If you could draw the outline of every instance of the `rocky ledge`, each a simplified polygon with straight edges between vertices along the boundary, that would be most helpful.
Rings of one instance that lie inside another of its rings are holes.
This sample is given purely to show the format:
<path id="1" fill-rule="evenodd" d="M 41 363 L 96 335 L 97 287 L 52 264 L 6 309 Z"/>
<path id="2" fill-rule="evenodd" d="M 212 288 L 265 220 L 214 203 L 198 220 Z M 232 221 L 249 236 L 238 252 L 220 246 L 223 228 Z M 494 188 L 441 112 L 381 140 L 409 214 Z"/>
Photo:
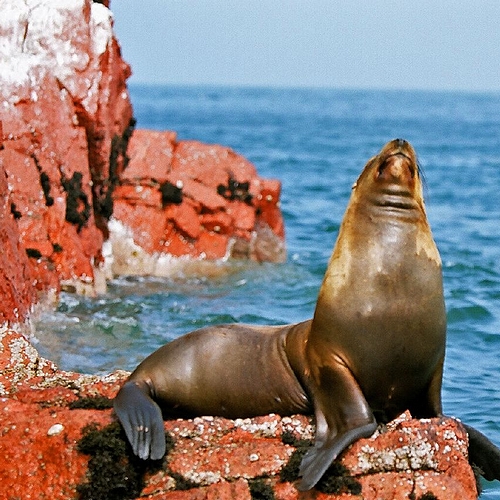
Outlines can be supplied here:
<path id="1" fill-rule="evenodd" d="M 0 381 L 3 395 L 0 399 L 1 420 L 0 431 L 0 454 L 5 465 L 0 470 L 1 498 L 102 499 L 198 500 L 221 499 L 324 499 L 328 498 L 378 500 L 470 500 L 478 498 L 475 478 L 467 460 L 467 435 L 460 422 L 450 418 L 415 420 L 407 413 L 377 431 L 371 438 L 360 440 L 346 450 L 312 492 L 298 492 L 296 488 L 299 462 L 314 436 L 314 427 L 310 417 L 299 415 L 284 418 L 276 415 L 234 420 L 212 417 L 165 421 L 168 455 L 159 462 L 143 462 L 132 455 L 120 426 L 110 409 L 111 401 L 127 374 L 120 371 L 102 378 L 59 371 L 53 364 L 39 357 L 35 349 L 16 331 L 5 329 L 1 334 Z"/>
<path id="2" fill-rule="evenodd" d="M 467 461 L 467 436 L 459 422 L 452 419 L 412 420 L 408 414 L 349 448 L 315 492 L 298 493 L 295 487 L 298 464 L 315 431 L 308 416 L 279 417 L 274 415 L 235 421 L 210 417 L 166 422 L 169 454 L 160 463 L 142 463 L 133 458 L 109 404 L 127 374 L 121 371 L 102 377 L 63 372 L 39 355 L 29 340 L 30 318 L 36 303 L 56 301 L 60 288 L 92 294 L 105 290 L 107 278 L 116 274 L 167 274 L 175 272 L 204 272 L 203 263 L 239 258 L 279 262 L 285 259 L 283 219 L 279 208 L 280 182 L 259 177 L 252 164 L 227 147 L 177 139 L 175 132 L 136 130 L 126 82 L 130 73 L 113 33 L 109 3 L 86 0 L 3 0 L 0 21 L 0 268 L 0 452 L 0 498 L 100 499 L 148 498 L 153 499 L 273 498 L 280 499 L 334 498 L 397 499 L 472 499 L 478 497 L 474 477 Z"/>

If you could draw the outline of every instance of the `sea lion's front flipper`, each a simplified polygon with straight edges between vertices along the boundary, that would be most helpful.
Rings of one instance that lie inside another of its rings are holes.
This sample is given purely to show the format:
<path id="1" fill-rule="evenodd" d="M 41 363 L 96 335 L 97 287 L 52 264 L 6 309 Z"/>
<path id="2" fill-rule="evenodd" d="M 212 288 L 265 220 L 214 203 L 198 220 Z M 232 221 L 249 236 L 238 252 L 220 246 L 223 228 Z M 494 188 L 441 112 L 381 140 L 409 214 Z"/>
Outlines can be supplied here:
<path id="1" fill-rule="evenodd" d="M 316 433 L 314 447 L 307 452 L 302 461 L 299 474 L 303 477 L 298 489 L 304 491 L 313 488 L 332 463 L 343 450 L 358 439 L 371 436 L 378 426 L 372 412 L 351 372 L 344 365 L 335 370 L 330 367 L 321 367 L 319 373 L 319 378 L 313 399 L 315 403 Z"/>
<path id="2" fill-rule="evenodd" d="M 149 459 L 158 460 L 162 458 L 166 451 L 165 436 L 162 413 L 158 405 L 149 397 L 149 388 L 146 383 L 142 384 L 131 381 L 127 381 L 120 390 L 114 401 L 114 409 L 125 431 L 127 437 L 135 454 L 144 460 Z"/>
<path id="3" fill-rule="evenodd" d="M 469 425 L 463 424 L 469 436 L 469 462 L 479 468 L 482 476 L 489 481 L 500 480 L 500 449 L 495 445 L 482 433 Z"/>

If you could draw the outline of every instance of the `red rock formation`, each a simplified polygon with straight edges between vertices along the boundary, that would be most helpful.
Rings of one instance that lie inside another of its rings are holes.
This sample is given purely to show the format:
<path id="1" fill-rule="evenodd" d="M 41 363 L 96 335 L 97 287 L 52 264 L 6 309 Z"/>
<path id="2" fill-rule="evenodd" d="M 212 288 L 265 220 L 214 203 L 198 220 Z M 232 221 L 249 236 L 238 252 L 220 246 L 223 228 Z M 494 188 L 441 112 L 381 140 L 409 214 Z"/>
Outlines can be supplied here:
<path id="1" fill-rule="evenodd" d="M 232 257 L 279 262 L 285 259 L 283 219 L 279 208 L 280 182 L 260 178 L 252 164 L 228 148 L 191 141 L 176 141 L 176 133 L 136 130 L 131 138 L 128 153 L 130 160 L 120 179 L 120 185 L 114 190 L 114 224 L 110 224 L 114 258 L 114 271 L 118 274 L 161 274 L 170 272 L 160 270 L 158 259 L 166 255 L 177 257 L 186 256 L 208 259 L 219 259 Z M 146 254 L 141 256 L 142 265 L 137 264 L 138 247 Z"/>
<path id="2" fill-rule="evenodd" d="M 7 175 L 7 188 L 1 192 L 17 223 L 21 252 L 29 257 L 31 276 L 28 282 L 39 290 L 58 289 L 61 283 L 79 290 L 93 292 L 95 273 L 101 262 L 102 232 L 111 209 L 111 188 L 122 166 L 132 113 L 125 82 L 131 71 L 121 58 L 119 46 L 113 36 L 111 12 L 102 5 L 86 0 L 76 0 L 71 4 L 55 2 L 42 2 L 32 7 L 14 0 L 3 3 L 0 31 L 3 46 L 0 82 L 0 119 L 3 123 L 2 132 L 3 148 L 0 152 L 0 175 Z"/>
<path id="3" fill-rule="evenodd" d="M 3 196 L 0 200 L 0 243 L 2 250 L 0 254 L 0 294 L 2 301 L 2 306 L 0 310 L 0 324 L 7 322 L 22 322 L 27 316 L 32 305 L 36 300 L 34 289 L 30 284 L 31 270 L 27 255 L 20 244 L 19 231 L 15 219 L 18 210 L 14 207 L 7 196 Z M 7 193 L 8 188 L 5 176 L 0 167 L 0 193 Z"/>
<path id="4" fill-rule="evenodd" d="M 27 253 L 27 281 L 39 291 L 58 290 L 60 285 L 86 293 L 94 293 L 103 289 L 100 273 L 103 261 L 102 246 L 109 233 L 108 221 L 114 210 L 114 234 L 123 244 L 123 232 L 130 234 L 129 247 L 118 255 L 113 268 L 123 273 L 144 274 L 144 266 L 125 258 L 139 249 L 153 263 L 163 256 L 186 256 L 209 259 L 235 256 L 261 260 L 282 261 L 285 257 L 283 220 L 279 208 L 280 182 L 260 179 L 253 165 L 227 148 L 186 141 L 177 143 L 174 132 L 137 131 L 127 152 L 127 146 L 133 128 L 132 109 L 126 86 L 130 68 L 121 58 L 119 45 L 113 35 L 111 13 L 104 5 L 86 0 L 76 0 L 71 4 L 45 1 L 31 8 L 14 0 L 9 0 L 2 5 L 0 36 L 2 43 L 2 72 L 0 76 L 0 122 L 2 126 L 0 158 L 0 176 L 4 171 L 8 181 L 2 192 L 5 206 L 12 212 L 19 235 L 19 253 Z"/>

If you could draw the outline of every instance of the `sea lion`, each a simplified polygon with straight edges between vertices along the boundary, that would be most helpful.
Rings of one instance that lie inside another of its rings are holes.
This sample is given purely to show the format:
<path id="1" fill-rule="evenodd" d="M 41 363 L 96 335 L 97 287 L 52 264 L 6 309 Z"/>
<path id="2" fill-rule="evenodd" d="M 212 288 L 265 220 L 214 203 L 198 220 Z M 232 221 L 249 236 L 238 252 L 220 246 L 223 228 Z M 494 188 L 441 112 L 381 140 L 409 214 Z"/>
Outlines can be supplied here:
<path id="1" fill-rule="evenodd" d="M 408 408 L 417 419 L 442 415 L 441 388 L 445 350 L 446 320 L 440 257 L 426 217 L 419 169 L 415 152 L 408 142 L 397 138 L 385 145 L 378 155 L 370 159 L 355 184 L 319 294 L 313 319 L 296 324 L 282 326 L 220 325 L 194 331 L 160 348 L 139 365 L 118 393 L 113 405 L 135 453 L 142 458 L 160 459 L 165 452 L 163 416 L 217 415 L 232 418 L 277 413 L 283 415 L 314 412 L 316 421 L 315 444 L 304 457 L 301 466 L 302 481 L 299 488 L 305 490 L 312 488 L 338 455 L 351 443 L 374 432 L 378 422 L 390 420 Z M 489 478 L 500 478 L 500 450 L 478 431 L 468 428 L 475 457 Z"/>

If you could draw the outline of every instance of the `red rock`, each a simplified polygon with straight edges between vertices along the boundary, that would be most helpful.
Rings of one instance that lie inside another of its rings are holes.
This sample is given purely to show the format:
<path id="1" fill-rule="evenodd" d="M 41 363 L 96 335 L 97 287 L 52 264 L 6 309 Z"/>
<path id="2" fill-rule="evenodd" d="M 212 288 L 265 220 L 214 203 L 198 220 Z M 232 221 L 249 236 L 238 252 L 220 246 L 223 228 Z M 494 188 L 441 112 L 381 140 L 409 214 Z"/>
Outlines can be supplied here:
<path id="1" fill-rule="evenodd" d="M 202 231 L 198 238 L 195 245 L 197 252 L 197 256 L 212 260 L 221 259 L 226 256 L 229 242 L 229 238 L 227 235 L 219 234 L 212 232 Z"/>
<path id="2" fill-rule="evenodd" d="M 132 205 L 140 205 L 157 208 L 159 211 L 162 206 L 160 189 L 151 186 L 143 185 L 120 185 L 115 188 L 113 196 L 115 201 L 115 205 L 122 200 Z M 117 216 L 116 213 L 116 205 L 114 208 L 114 215 Z M 143 227 L 148 229 L 148 224 Z"/>
<path id="3" fill-rule="evenodd" d="M 257 176 L 256 168 L 247 160 L 228 148 L 216 145 L 203 144 L 196 141 L 181 141 L 176 147 L 172 167 L 172 179 L 176 180 L 175 175 L 179 176 L 178 180 L 185 183 L 187 179 L 198 181 L 198 190 L 203 185 L 213 189 L 211 191 L 207 190 L 199 195 L 191 190 L 195 187 L 186 186 L 188 195 L 203 202 L 210 192 L 216 194 L 216 189 L 220 186 L 228 186 L 229 180 L 232 179 L 238 182 L 251 184 Z M 223 197 L 219 196 L 214 199 L 216 206 L 206 206 L 211 209 L 224 207 Z"/>
<path id="4" fill-rule="evenodd" d="M 250 232 L 255 228 L 256 218 L 255 211 L 254 207 L 245 203 L 241 201 L 233 201 L 227 211 L 227 213 L 233 218 L 235 229 L 243 231 L 242 236 L 246 235 L 247 233 L 250 238 Z"/>
<path id="5" fill-rule="evenodd" d="M 315 489 L 303 492 L 298 491 L 292 483 L 277 483 L 274 487 L 274 491 L 276 500 L 325 500 L 329 499 L 342 500 L 350 500 L 371 499 L 376 497 L 366 496 L 361 497 L 358 495 L 344 494 L 327 494 L 319 492 Z M 390 500 L 390 497 L 377 497 L 377 500 Z M 412 500 L 410 497 L 408 500 Z"/>
<path id="6" fill-rule="evenodd" d="M 73 283 L 87 283 L 92 287 L 94 274 L 94 263 L 96 266 L 99 262 L 99 253 L 102 245 L 103 237 L 102 233 L 94 226 L 88 227 L 84 227 L 78 232 L 75 226 L 71 224 L 65 223 L 59 239 L 59 243 L 62 248 L 61 257 L 61 261 L 56 257 L 57 264 L 56 268 L 59 274 L 61 281 L 67 281 Z"/>
<path id="7" fill-rule="evenodd" d="M 254 166 L 228 148 L 191 141 L 176 142 L 176 133 L 170 132 L 136 131 L 130 142 L 130 160 L 119 185 L 114 192 L 114 218 L 122 223 L 134 237 L 134 244 L 139 246 L 153 259 L 160 259 L 162 254 L 173 256 L 188 256 L 210 260 L 216 260 L 230 255 L 235 257 L 282 262 L 285 257 L 283 219 L 279 208 L 280 182 L 258 178 Z M 158 215 L 152 218 L 150 223 L 141 216 L 135 217 L 132 209 L 124 207 L 124 203 L 135 206 L 148 204 L 152 207 L 157 207 L 173 225 L 165 227 L 165 236 L 159 239 Z M 131 258 L 126 273 L 132 274 L 145 272 L 142 265 L 134 270 L 133 264 L 137 259 Z M 163 266 L 151 264 L 148 269 L 158 269 L 163 273 Z M 118 241 L 121 236 L 115 235 L 111 241 Z M 152 233 L 148 243 L 146 235 L 148 231 Z M 131 252 L 137 251 L 131 244 Z M 158 226 L 153 228 L 151 222 Z"/>
<path id="8" fill-rule="evenodd" d="M 173 223 L 171 221 L 166 227 L 164 242 L 164 251 L 169 254 L 176 257 L 187 256 L 195 257 L 196 253 L 193 242 L 188 241 L 183 235 L 182 233 L 177 231 Z"/>
<path id="9" fill-rule="evenodd" d="M 38 252 L 43 257 L 48 257 L 52 255 L 53 251 L 53 247 L 50 241 L 47 239 L 44 241 L 40 239 L 36 240 L 33 240 L 26 238 L 23 243 L 24 243 L 26 249 L 29 250 Z M 36 233 L 30 235 L 30 237 L 36 236 Z"/>
<path id="10" fill-rule="evenodd" d="M 382 498 L 389 500 L 405 500 L 412 499 L 412 493 L 415 489 L 414 480 L 414 474 L 405 472 L 382 472 L 378 474 L 363 476 L 358 479 L 361 484 L 363 492 L 369 491 L 369 498 L 377 499 Z M 419 498 L 419 496 L 415 496 L 414 498 Z M 465 498 L 472 498 L 470 497 L 462 497 Z"/>
<path id="11" fill-rule="evenodd" d="M 233 218 L 226 212 L 220 211 L 215 213 L 201 214 L 200 217 L 200 223 L 205 229 L 209 231 L 213 231 L 220 234 L 230 234 L 233 226 Z"/>
<path id="12" fill-rule="evenodd" d="M 219 483 L 205 487 L 197 488 L 185 491 L 181 491 L 161 492 L 145 495 L 144 491 L 140 498 L 146 498 L 149 500 L 232 500 L 236 499 L 241 500 L 251 500 L 251 496 L 248 485 L 243 479 L 232 482 L 222 481 Z"/>
<path id="13" fill-rule="evenodd" d="M 192 205 L 185 201 L 180 205 L 170 205 L 165 208 L 165 212 L 168 220 L 172 221 L 178 230 L 184 235 L 190 238 L 196 239 L 200 235 L 201 231 L 200 221 L 198 215 L 192 206 Z"/>
<path id="14" fill-rule="evenodd" d="M 26 216 L 31 211 L 31 215 L 39 216 L 40 208 L 44 209 L 44 196 L 40 184 L 40 176 L 37 171 L 34 159 L 26 154 L 29 152 L 22 153 L 14 149 L 10 141 L 5 144 L 4 150 L 1 153 L 3 165 L 6 170 L 9 189 L 11 192 L 11 199 L 17 206 L 22 207 L 21 213 Z"/>
<path id="15" fill-rule="evenodd" d="M 0 400 L 2 416 L 2 439 L 0 439 L 0 453 L 3 463 L 8 465 L 0 468 L 0 483 L 4 492 L 8 493 L 8 498 L 45 498 L 58 499 L 73 498 L 75 494 L 75 487 L 84 480 L 88 458 L 75 451 L 75 445 L 81 434 L 81 429 L 91 421 L 104 425 L 110 422 L 109 413 L 84 410 L 77 410 L 42 408 L 35 404 L 20 403 L 10 398 Z"/>
<path id="16" fill-rule="evenodd" d="M 109 208 L 108 193 L 123 167 L 127 134 L 132 112 L 125 81 L 131 71 L 121 58 L 119 46 L 113 37 L 111 14 L 103 5 L 86 0 L 68 6 L 46 1 L 29 8 L 18 2 L 8 0 L 3 9 L 12 13 L 3 20 L 1 37 L 6 56 L 0 83 L 2 134 L 3 148 L 0 152 L 0 162 L 8 177 L 10 202 L 16 209 L 21 245 L 34 255 L 40 251 L 41 258 L 31 258 L 29 264 L 30 280 L 35 280 L 39 288 L 53 288 L 58 280 L 74 281 L 76 288 L 82 286 L 92 290 L 94 268 L 101 260 L 102 235 L 100 229 L 106 231 L 106 212 Z M 72 233 L 68 225 L 76 227 L 77 231 Z M 29 25 L 27 32 L 22 26 Z"/>
<path id="17" fill-rule="evenodd" d="M 229 149 L 221 146 L 215 145 L 204 144 L 197 141 L 181 141 L 176 146 L 172 166 L 172 175 L 174 176 L 179 173 L 186 175 L 190 178 L 212 187 L 216 189 L 219 184 L 227 185 L 229 177 L 228 167 Z"/>
<path id="18" fill-rule="evenodd" d="M 180 173 L 173 178 L 178 179 L 176 182 L 181 182 L 183 193 L 190 198 L 196 201 L 205 208 L 211 211 L 221 210 L 225 209 L 228 205 L 227 201 L 217 193 L 213 186 L 208 186 L 196 180 L 190 179 L 185 173 Z"/>
<path id="19" fill-rule="evenodd" d="M 423 471 L 415 475 L 415 486 L 414 493 L 418 499 L 428 492 L 432 492 L 436 498 L 446 500 L 460 500 L 469 498 L 473 499 L 477 498 L 477 491 L 475 487 L 469 483 L 471 477 L 469 464 L 463 464 L 463 468 L 451 471 L 445 475 L 435 472 L 431 472 Z"/>
<path id="20" fill-rule="evenodd" d="M 43 360 L 22 336 L 12 330 L 2 335 L 1 374 L 12 382 L 7 388 L 0 379 L 4 397 L 0 399 L 0 454 L 9 465 L 0 469 L 0 479 L 3 490 L 22 498 L 41 498 L 47 494 L 52 499 L 73 498 L 77 484 L 86 481 L 86 465 L 89 457 L 76 452 L 76 443 L 85 425 L 92 422 L 103 428 L 112 421 L 111 410 L 69 410 L 66 405 L 78 397 L 101 394 L 113 398 L 124 379 L 124 373 L 106 377 L 92 377 L 59 371 L 51 364 Z M 274 490 L 277 499 L 348 499 L 360 498 L 355 494 L 329 495 L 315 491 L 297 493 L 294 483 L 279 483 L 279 472 L 293 452 L 293 447 L 280 441 L 282 433 L 286 430 L 301 438 L 312 438 L 313 432 L 309 418 L 302 415 L 282 418 L 276 415 L 232 420 L 217 417 L 201 417 L 189 420 L 171 420 L 165 422 L 165 427 L 175 441 L 175 448 L 169 452 L 166 468 L 148 476 L 141 498 L 195 499 L 200 498 L 249 498 L 252 479 L 265 477 L 264 486 Z M 439 500 L 471 500 L 477 497 L 474 477 L 467 461 L 467 436 L 460 423 L 448 417 L 417 421 L 407 414 L 388 425 L 385 432 L 356 442 L 340 458 L 351 476 L 360 483 L 364 500 L 420 498 L 424 494 L 432 494 Z M 194 486 L 185 491 L 173 491 L 180 475 Z"/>
<path id="21" fill-rule="evenodd" d="M 283 218 L 281 214 L 280 206 L 281 184 L 279 181 L 272 179 L 263 179 L 261 182 L 261 187 L 259 195 L 257 197 L 256 205 L 258 208 L 259 215 L 258 216 L 259 220 L 267 224 L 274 233 L 280 238 L 284 238 L 285 234 Z"/>
<path id="22" fill-rule="evenodd" d="M 38 359 L 37 353 L 24 336 L 13 330 L 9 329 L 5 329 L 0 335 L 0 344 L 1 348 L 0 353 L 0 394 L 8 394 L 17 383 L 33 376 L 35 368 L 34 364 Z"/>
<path id="23" fill-rule="evenodd" d="M 115 202 L 115 209 L 114 216 L 125 224 L 132 231 L 134 242 L 147 252 L 151 253 L 161 251 L 168 233 L 166 230 L 167 224 L 167 215 L 160 209 L 145 205 L 134 205 L 121 201 Z"/>
<path id="24" fill-rule="evenodd" d="M 0 322 L 17 322 L 21 323 L 26 319 L 33 303 L 37 300 L 36 293 L 33 287 L 33 277 L 25 250 L 20 243 L 19 230 L 12 214 L 13 208 L 7 196 L 3 196 L 0 200 L 0 243 L 2 250 L 0 254 L 0 294 L 2 306 L 0 310 Z M 0 157 L 0 192 L 7 193 L 7 185 L 4 166 Z"/>
<path id="25" fill-rule="evenodd" d="M 160 132 L 148 130 L 139 130 L 134 131 L 128 146 L 127 153 L 130 159 L 128 165 L 122 174 L 121 179 L 139 183 L 144 180 L 154 179 L 159 183 L 166 182 L 169 178 L 176 139 L 176 133 L 171 131 Z"/>

